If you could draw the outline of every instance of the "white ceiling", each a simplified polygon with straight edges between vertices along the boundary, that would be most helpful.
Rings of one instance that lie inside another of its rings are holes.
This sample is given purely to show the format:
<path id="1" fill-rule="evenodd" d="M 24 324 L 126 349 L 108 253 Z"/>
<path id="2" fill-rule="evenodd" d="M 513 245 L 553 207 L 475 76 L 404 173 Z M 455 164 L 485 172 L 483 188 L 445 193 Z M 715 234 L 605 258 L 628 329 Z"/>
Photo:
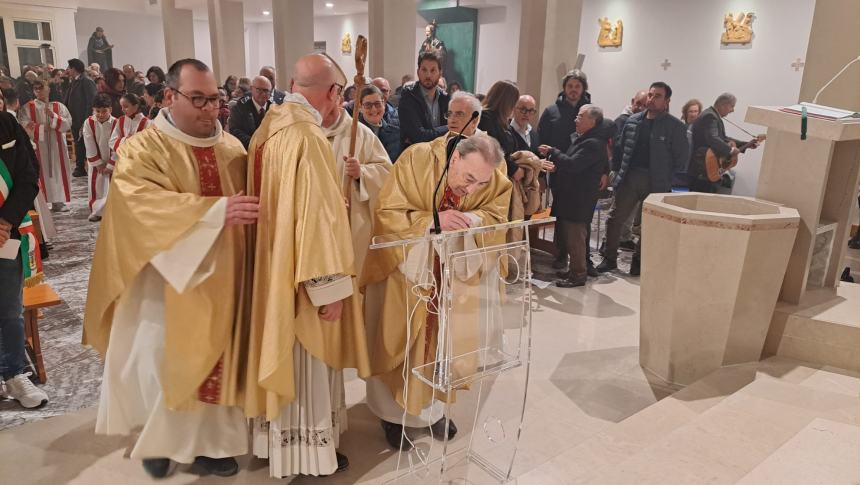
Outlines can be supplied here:
<path id="1" fill-rule="evenodd" d="M 70 6 L 76 3 L 78 8 L 87 8 L 133 12 L 154 15 L 161 15 L 160 0 L 155 0 L 154 4 L 149 0 L 80 0 L 76 2 L 62 1 L 58 3 Z M 315 17 L 338 15 L 343 15 L 367 12 L 368 4 L 367 0 L 313 0 Z M 271 16 L 264 16 L 262 11 L 271 11 L 272 0 L 235 0 L 243 4 L 245 21 L 254 22 L 262 22 L 271 21 Z M 176 8 L 189 9 L 193 11 L 195 19 L 204 20 L 208 19 L 207 6 L 207 0 L 176 0 Z M 504 5 L 513 0 L 460 0 L 460 6 L 480 9 Z M 457 4 L 457 0 L 449 0 L 451 7 Z M 329 2 L 335 5 L 330 9 L 324 5 Z M 41 0 L 45 3 L 53 0 Z"/>

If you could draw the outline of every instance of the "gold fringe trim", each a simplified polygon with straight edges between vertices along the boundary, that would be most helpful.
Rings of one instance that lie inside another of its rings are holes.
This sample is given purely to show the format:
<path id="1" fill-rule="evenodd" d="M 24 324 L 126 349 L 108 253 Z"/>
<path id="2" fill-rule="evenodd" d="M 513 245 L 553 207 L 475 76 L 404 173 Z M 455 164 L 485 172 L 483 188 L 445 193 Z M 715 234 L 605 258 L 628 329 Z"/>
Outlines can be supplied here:
<path id="1" fill-rule="evenodd" d="M 44 273 L 38 273 L 35 275 L 25 279 L 24 284 L 25 287 L 30 288 L 37 286 L 44 283 Z"/>

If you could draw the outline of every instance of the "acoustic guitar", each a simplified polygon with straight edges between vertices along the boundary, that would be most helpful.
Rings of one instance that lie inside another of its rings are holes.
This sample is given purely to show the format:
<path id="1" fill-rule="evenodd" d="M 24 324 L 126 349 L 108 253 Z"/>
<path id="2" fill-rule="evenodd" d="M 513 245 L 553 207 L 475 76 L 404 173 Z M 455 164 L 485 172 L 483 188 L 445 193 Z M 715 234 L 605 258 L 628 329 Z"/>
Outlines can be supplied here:
<path id="1" fill-rule="evenodd" d="M 708 148 L 705 157 L 705 170 L 707 178 L 711 182 L 718 182 L 726 172 L 737 165 L 738 161 L 738 155 L 726 157 L 720 157 L 716 155 L 711 148 Z M 729 145 L 733 148 L 737 147 L 741 153 L 755 143 L 759 143 L 766 140 L 766 135 L 759 135 L 753 140 L 738 147 L 734 141 L 730 141 Z"/>

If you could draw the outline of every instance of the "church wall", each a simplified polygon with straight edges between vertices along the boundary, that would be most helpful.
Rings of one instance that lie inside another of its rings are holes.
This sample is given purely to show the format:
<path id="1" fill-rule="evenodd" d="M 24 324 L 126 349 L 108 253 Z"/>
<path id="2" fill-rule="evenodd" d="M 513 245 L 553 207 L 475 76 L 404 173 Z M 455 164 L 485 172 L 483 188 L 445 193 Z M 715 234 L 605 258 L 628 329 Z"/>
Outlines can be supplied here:
<path id="1" fill-rule="evenodd" d="M 95 9 L 79 8 L 74 19 L 77 42 L 77 54 L 86 64 L 87 60 L 86 50 L 89 39 L 96 27 L 100 26 L 104 28 L 106 37 L 114 46 L 113 53 L 114 67 L 121 68 L 123 64 L 130 63 L 137 69 L 145 72 L 150 66 L 155 65 L 165 68 L 166 59 L 162 21 L 160 15 Z"/>
<path id="2" fill-rule="evenodd" d="M 736 111 L 727 118 L 753 133 L 762 133 L 764 128 L 742 123 L 748 105 L 783 105 L 797 103 L 802 74 L 790 66 L 798 58 L 805 59 L 815 2 L 807 0 L 733 0 L 722 2 L 678 0 L 653 0 L 646 2 L 634 0 L 586 0 L 583 6 L 580 51 L 586 55 L 583 69 L 587 74 L 594 103 L 604 108 L 607 116 L 615 117 L 621 112 L 637 89 L 645 89 L 652 81 L 663 80 L 674 89 L 670 112 L 679 117 L 682 105 L 690 98 L 698 98 L 706 108 L 721 92 L 730 91 L 738 97 Z M 727 47 L 720 44 L 724 16 L 730 11 L 736 14 L 742 10 L 756 13 L 753 24 L 754 36 L 752 45 Z M 763 149 L 757 149 L 743 155 L 737 168 L 737 177 L 734 194 L 754 196 Z M 622 48 L 600 49 L 597 45 L 598 17 L 608 16 L 611 22 L 621 19 L 624 25 Z M 728 134 L 742 139 L 748 136 L 727 123 Z M 672 65 L 665 72 L 661 66 L 666 58 Z"/>

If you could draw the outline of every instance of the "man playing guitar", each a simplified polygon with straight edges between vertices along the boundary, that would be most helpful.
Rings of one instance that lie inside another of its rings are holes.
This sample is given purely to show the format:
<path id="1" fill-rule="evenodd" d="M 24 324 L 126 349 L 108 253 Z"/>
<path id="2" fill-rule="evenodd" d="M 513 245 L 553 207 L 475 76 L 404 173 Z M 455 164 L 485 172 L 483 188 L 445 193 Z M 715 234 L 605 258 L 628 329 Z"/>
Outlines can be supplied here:
<path id="1" fill-rule="evenodd" d="M 688 170 L 690 191 L 715 193 L 720 185 L 720 177 L 723 171 L 733 166 L 736 162 L 738 155 L 749 148 L 757 148 L 760 142 L 764 140 L 764 136 L 759 136 L 748 142 L 742 142 L 726 136 L 723 118 L 734 111 L 737 98 L 729 92 L 719 95 L 712 106 L 704 110 L 692 125 L 691 156 L 690 165 Z"/>

